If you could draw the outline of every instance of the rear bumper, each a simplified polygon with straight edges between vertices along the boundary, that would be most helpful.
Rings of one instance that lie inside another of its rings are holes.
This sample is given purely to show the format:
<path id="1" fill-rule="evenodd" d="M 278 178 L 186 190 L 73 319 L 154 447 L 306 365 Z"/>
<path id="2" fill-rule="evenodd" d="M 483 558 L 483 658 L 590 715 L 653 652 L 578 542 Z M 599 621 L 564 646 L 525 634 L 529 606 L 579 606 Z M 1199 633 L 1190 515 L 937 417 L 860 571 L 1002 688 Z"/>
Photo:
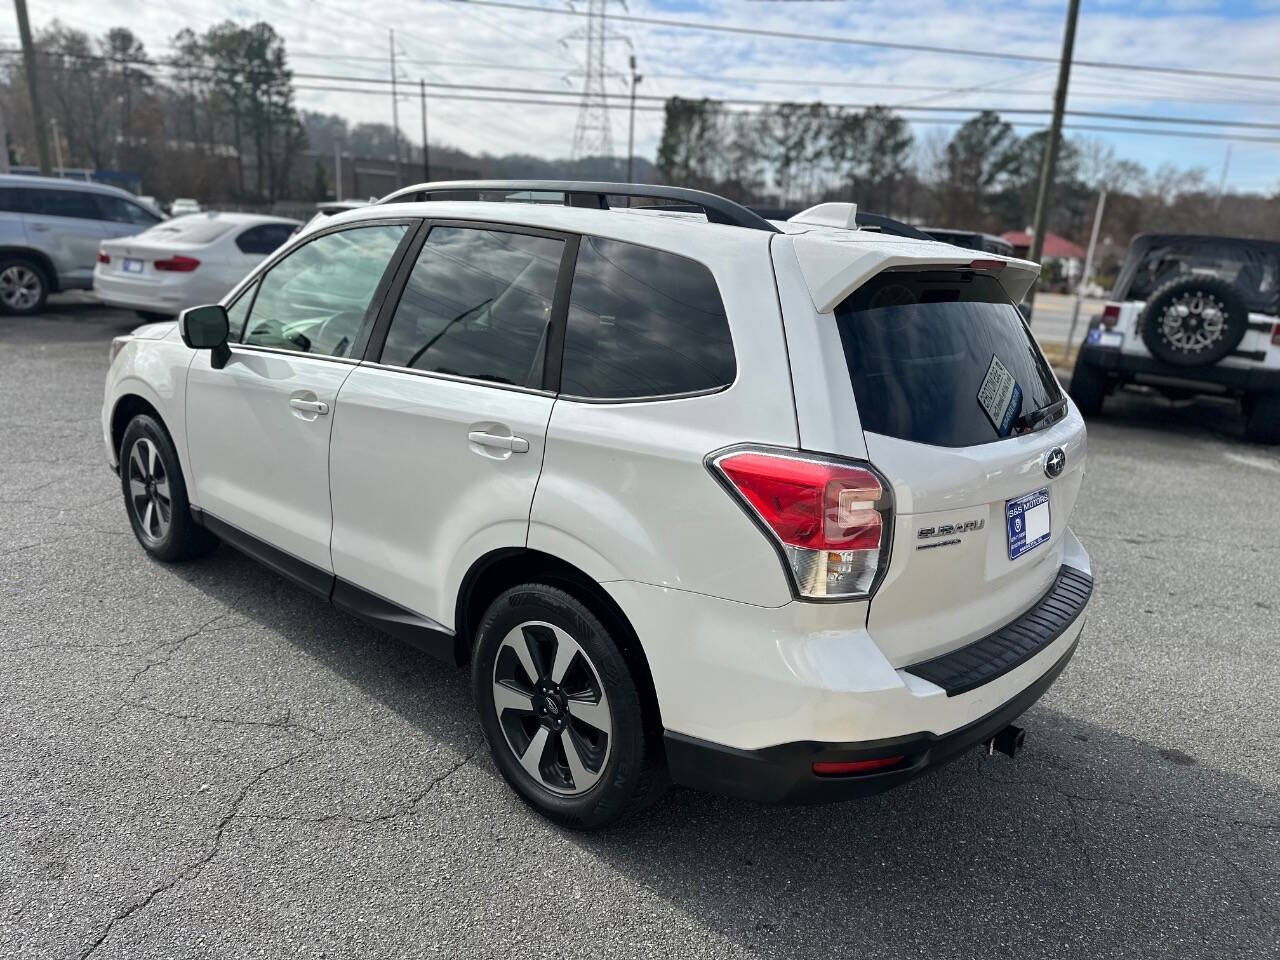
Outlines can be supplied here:
<path id="1" fill-rule="evenodd" d="M 1126 354 L 1119 349 L 1085 344 L 1080 349 L 1078 362 L 1102 370 L 1125 375 L 1129 378 L 1150 378 L 1154 380 L 1186 382 L 1193 385 L 1197 383 L 1253 392 L 1280 392 L 1280 368 L 1251 368 L 1218 364 L 1201 367 L 1175 367 L 1149 356 Z"/>
<path id="2" fill-rule="evenodd" d="M 1058 677 L 1076 650 L 1077 638 L 1044 674 L 1008 701 L 975 721 L 942 735 L 926 732 L 879 740 L 848 743 L 791 742 L 756 750 L 739 750 L 669 731 L 664 735 L 668 764 L 673 781 L 694 788 L 765 803 L 808 804 L 829 802 L 868 796 L 892 789 L 946 763 L 976 745 L 987 741 L 1031 707 Z M 896 767 L 882 772 L 851 776 L 818 776 L 812 771 L 815 763 L 874 759 L 902 755 L 903 761 Z"/>

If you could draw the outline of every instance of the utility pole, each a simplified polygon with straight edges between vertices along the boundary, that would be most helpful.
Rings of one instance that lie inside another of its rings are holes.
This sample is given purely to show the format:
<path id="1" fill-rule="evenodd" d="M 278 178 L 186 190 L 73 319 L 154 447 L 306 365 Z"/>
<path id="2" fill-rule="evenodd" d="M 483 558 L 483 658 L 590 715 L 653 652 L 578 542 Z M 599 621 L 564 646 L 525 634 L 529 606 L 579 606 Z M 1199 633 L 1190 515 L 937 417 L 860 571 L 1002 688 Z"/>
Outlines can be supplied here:
<path id="1" fill-rule="evenodd" d="M 342 160 L 341 155 L 341 144 L 335 139 L 334 150 L 335 190 L 335 200 L 340 202 L 343 198 Z"/>
<path id="2" fill-rule="evenodd" d="M 1217 196 L 1215 204 L 1215 211 L 1220 211 L 1226 186 L 1232 152 L 1232 144 L 1228 143 L 1226 149 L 1220 182 Z"/>
<path id="3" fill-rule="evenodd" d="M 0 174 L 10 174 L 10 164 L 8 147 L 7 120 L 3 108 L 0 108 Z"/>
<path id="4" fill-rule="evenodd" d="M 1068 88 L 1079 7 L 1079 0 L 1069 0 L 1068 10 L 1050 130 L 1044 153 L 1038 190 L 1033 224 L 1033 239 L 1028 259 L 1039 263 L 1042 256 L 1047 223 L 1048 206 L 1055 173 Z M 1032 285 L 1027 295 L 1028 323 L 1033 318 L 1036 286 Z"/>
<path id="5" fill-rule="evenodd" d="M 57 176 L 60 178 L 64 177 L 64 170 L 63 159 L 61 149 L 60 136 L 57 118 L 54 117 L 49 120 L 53 131 L 53 143 L 55 152 Z"/>
<path id="6" fill-rule="evenodd" d="M 398 108 L 394 29 L 390 29 L 389 33 L 390 41 L 390 66 L 393 121 L 393 131 L 395 174 L 394 181 L 396 188 L 401 185 L 401 175 L 399 145 L 400 132 L 398 125 Z"/>
<path id="7" fill-rule="evenodd" d="M 430 182 L 430 168 L 428 134 L 428 122 L 427 103 L 425 79 L 420 77 L 420 94 L 423 164 L 423 175 L 426 182 Z"/>
<path id="8" fill-rule="evenodd" d="M 32 128 L 36 146 L 41 175 L 50 177 L 51 173 L 49 153 L 44 116 L 38 93 L 38 83 L 36 73 L 36 58 L 32 40 L 26 5 L 26 0 L 14 0 L 18 23 L 31 111 Z"/>
<path id="9" fill-rule="evenodd" d="M 631 76 L 631 87 L 628 144 L 626 175 L 626 183 L 633 183 L 634 128 L 635 124 L 636 90 L 638 84 L 644 78 L 636 72 L 636 57 L 632 54 L 629 61 Z"/>

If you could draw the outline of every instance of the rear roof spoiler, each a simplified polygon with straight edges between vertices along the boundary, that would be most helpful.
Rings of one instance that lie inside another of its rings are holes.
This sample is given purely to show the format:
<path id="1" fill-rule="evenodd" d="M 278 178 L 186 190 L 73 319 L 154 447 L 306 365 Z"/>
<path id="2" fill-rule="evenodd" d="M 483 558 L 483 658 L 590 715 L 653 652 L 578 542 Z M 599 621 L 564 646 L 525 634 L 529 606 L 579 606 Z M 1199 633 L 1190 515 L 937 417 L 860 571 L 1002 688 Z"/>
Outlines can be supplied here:
<path id="1" fill-rule="evenodd" d="M 968 268 L 992 272 L 1014 304 L 1020 303 L 1036 280 L 1040 267 L 1033 262 L 977 251 L 967 250 L 930 240 L 927 244 L 901 243 L 889 249 L 849 242 L 813 234 L 799 234 L 792 237 L 792 244 L 815 307 L 819 313 L 830 313 L 851 293 L 876 274 L 894 267 L 959 269 Z"/>

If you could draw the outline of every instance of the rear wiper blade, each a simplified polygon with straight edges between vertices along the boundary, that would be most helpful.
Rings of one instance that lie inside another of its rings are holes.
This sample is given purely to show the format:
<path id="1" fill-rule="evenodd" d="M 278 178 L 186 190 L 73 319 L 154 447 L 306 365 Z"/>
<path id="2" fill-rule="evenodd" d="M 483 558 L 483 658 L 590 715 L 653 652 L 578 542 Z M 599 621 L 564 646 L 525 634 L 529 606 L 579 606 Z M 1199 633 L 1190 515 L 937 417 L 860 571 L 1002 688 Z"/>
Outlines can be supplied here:
<path id="1" fill-rule="evenodd" d="M 1067 401 L 1065 397 L 1033 411 L 1021 415 L 1014 421 L 1011 433 L 1025 433 L 1034 431 L 1039 425 L 1058 420 L 1058 414 L 1066 410 Z"/>

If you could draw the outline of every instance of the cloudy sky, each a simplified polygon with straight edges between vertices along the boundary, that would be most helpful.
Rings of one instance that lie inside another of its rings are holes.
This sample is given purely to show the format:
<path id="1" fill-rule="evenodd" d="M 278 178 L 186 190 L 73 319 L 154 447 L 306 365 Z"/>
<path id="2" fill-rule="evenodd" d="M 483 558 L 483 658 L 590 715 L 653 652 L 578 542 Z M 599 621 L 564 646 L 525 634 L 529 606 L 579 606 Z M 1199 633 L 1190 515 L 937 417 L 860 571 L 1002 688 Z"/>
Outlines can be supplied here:
<path id="1" fill-rule="evenodd" d="M 136 0 L 28 0 L 37 29 L 56 18 L 94 33 L 122 24 L 139 34 L 155 57 L 167 54 L 169 38 L 184 26 L 198 31 L 223 19 L 270 21 L 284 37 L 297 78 L 299 106 L 361 119 L 391 121 L 391 101 L 385 87 L 338 78 L 388 78 L 389 29 L 394 28 L 401 81 L 468 85 L 568 93 L 582 88 L 583 19 L 557 14 L 571 5 L 565 0 L 512 0 L 537 12 L 500 9 L 451 0 L 208 0 L 200 5 L 141 3 Z M 709 32 L 614 21 L 606 59 L 610 93 L 625 94 L 628 55 L 637 55 L 644 96 L 726 97 L 747 100 L 823 100 L 830 103 L 1043 110 L 1051 107 L 1055 65 Z M 1072 116 L 1068 124 L 1200 130 L 1224 136 L 1280 138 L 1280 0 L 1082 0 L 1076 59 L 1270 75 L 1275 81 L 1214 80 L 1080 67 L 1073 71 L 1069 109 L 1160 117 L 1187 117 L 1274 124 L 1275 129 L 1202 128 Z M 628 0 L 613 0 L 612 12 L 834 36 L 1054 57 L 1058 56 L 1067 0 Z M 576 116 L 575 97 L 540 94 L 566 106 L 535 106 L 439 99 L 434 94 L 507 95 L 431 88 L 431 139 L 478 152 L 524 151 L 554 157 L 570 153 Z M 1121 155 L 1151 166 L 1204 167 L 1216 183 L 1230 143 L 1229 190 L 1280 189 L 1280 143 L 1199 139 L 1076 130 L 1111 142 Z M 909 111 L 918 139 L 949 132 L 967 114 Z M 637 153 L 652 156 L 661 130 L 661 112 L 647 109 L 637 114 Z M 619 154 L 626 149 L 626 111 L 621 100 L 612 112 L 612 137 Z M 418 140 L 417 97 L 400 102 L 401 129 Z M 1047 117 L 1007 115 L 1007 119 L 1044 126 Z M 335 92 L 332 87 L 361 87 L 378 93 Z M 15 23 L 1 37 L 16 43 Z"/>

